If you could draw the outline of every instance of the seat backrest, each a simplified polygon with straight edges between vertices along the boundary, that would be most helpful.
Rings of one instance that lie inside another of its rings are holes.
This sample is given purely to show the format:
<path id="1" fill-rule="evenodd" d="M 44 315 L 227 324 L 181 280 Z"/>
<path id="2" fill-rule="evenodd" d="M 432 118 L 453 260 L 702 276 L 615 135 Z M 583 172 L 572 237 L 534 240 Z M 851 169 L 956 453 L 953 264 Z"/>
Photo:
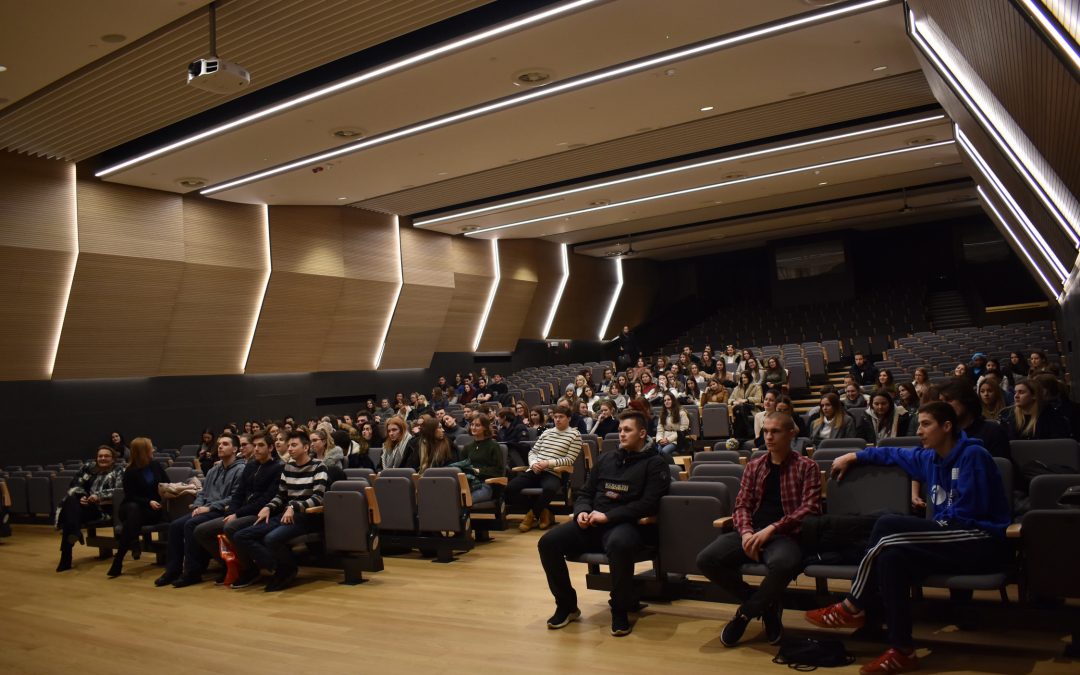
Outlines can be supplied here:
<path id="1" fill-rule="evenodd" d="M 860 438 L 843 438 L 839 439 L 825 439 L 821 440 L 818 446 L 815 450 L 815 456 L 818 449 L 831 449 L 838 448 L 855 449 L 862 449 L 866 447 L 866 443 L 864 439 Z"/>
<path id="2" fill-rule="evenodd" d="M 422 532 L 459 532 L 463 525 L 463 507 L 461 503 L 461 490 L 457 474 L 461 472 L 454 468 L 427 469 L 418 482 L 417 501 L 418 529 Z"/>
<path id="3" fill-rule="evenodd" d="M 1056 509 L 1063 508 L 1058 502 L 1069 487 L 1080 485 L 1080 474 L 1046 474 L 1034 477 L 1031 481 L 1029 487 L 1029 500 L 1031 509 Z"/>
<path id="4" fill-rule="evenodd" d="M 713 521 L 730 513 L 730 499 L 726 485 L 716 482 L 682 482 L 672 484 L 669 494 L 661 498 L 659 517 L 659 548 L 660 568 L 663 573 L 690 574 L 701 574 L 696 563 L 698 553 L 715 539 L 717 531 L 713 526 Z"/>
<path id="5" fill-rule="evenodd" d="M 1031 461 L 1040 461 L 1049 465 L 1061 465 L 1080 470 L 1080 445 L 1073 439 L 1062 438 L 1062 439 L 1028 440 L 1015 440 L 1010 442 L 1010 449 L 1013 460 L 1018 467 L 1023 467 Z"/>
<path id="6" fill-rule="evenodd" d="M 739 463 L 741 456 L 738 451 L 728 450 L 712 450 L 693 453 L 693 463 L 704 462 L 728 462 Z"/>
<path id="7" fill-rule="evenodd" d="M 375 472 L 369 468 L 346 468 L 344 471 L 346 478 L 351 480 L 341 481 L 337 481 L 334 485 L 342 482 L 347 483 L 354 479 L 358 479 L 363 481 L 368 484 L 372 481 L 371 477 Z"/>
<path id="8" fill-rule="evenodd" d="M 819 461 L 826 461 L 830 463 L 837 458 L 855 451 L 855 448 L 849 447 L 833 447 L 831 448 L 817 448 L 813 454 L 813 459 Z"/>
<path id="9" fill-rule="evenodd" d="M 720 462 L 705 462 L 703 463 L 694 463 L 691 468 L 691 477 L 698 476 L 733 476 L 741 478 L 744 472 L 744 466 L 736 463 Z"/>
<path id="10" fill-rule="evenodd" d="M 903 436 L 901 437 L 892 437 L 881 439 L 877 444 L 878 447 L 922 448 L 922 439 L 917 436 Z"/>
<path id="11" fill-rule="evenodd" d="M 602 442 L 600 452 L 603 453 L 616 450 L 619 448 L 619 442 L 618 438 L 613 439 L 605 438 Z"/>
<path id="12" fill-rule="evenodd" d="M 54 507 L 52 496 L 52 482 L 53 474 L 44 475 L 32 475 L 27 481 L 27 511 L 31 514 L 42 514 L 51 515 Z"/>
<path id="13" fill-rule="evenodd" d="M 334 483 L 324 497 L 324 541 L 327 552 L 347 552 L 356 553 L 369 551 L 373 541 L 372 532 L 372 511 L 369 507 L 368 498 L 375 499 L 373 489 L 368 486 L 367 481 L 338 480 Z"/>
<path id="14" fill-rule="evenodd" d="M 170 482 L 175 483 L 185 481 L 195 476 L 195 470 L 190 467 L 185 467 L 171 466 L 164 469 Z"/>
<path id="15" fill-rule="evenodd" d="M 1035 573 L 1028 573 L 1026 588 L 1033 596 L 1075 598 L 1080 596 L 1080 575 L 1075 573 L 1080 566 L 1080 510 L 1064 509 L 1060 510 L 1032 510 L 1025 514 L 1022 521 L 1023 534 L 1021 542 L 1026 569 Z"/>
<path id="16" fill-rule="evenodd" d="M 887 513 L 898 514 L 908 514 L 910 510 L 911 493 L 910 488 L 911 478 L 899 467 L 868 465 L 857 465 L 848 470 L 840 482 L 830 477 L 827 487 L 827 511 L 829 515 L 867 515 Z"/>
<path id="17" fill-rule="evenodd" d="M 474 437 L 469 434 L 464 433 L 460 433 L 454 437 L 454 442 L 459 451 L 464 448 L 470 444 L 474 441 Z"/>
<path id="18" fill-rule="evenodd" d="M 997 466 L 1002 479 L 1004 493 L 1011 509 L 1014 486 L 1014 468 L 1010 458 L 994 457 L 994 461 Z"/>
<path id="19" fill-rule="evenodd" d="M 416 490 L 411 478 L 412 472 L 386 475 L 390 472 L 402 472 L 402 469 L 387 469 L 382 472 L 374 486 L 382 517 L 381 529 L 393 531 L 414 531 L 416 527 Z"/>
<path id="20" fill-rule="evenodd" d="M 411 479 L 411 476 L 417 472 L 410 467 L 399 467 L 397 468 L 392 468 L 384 469 L 379 475 L 379 479 L 391 477 L 402 477 Z"/>
<path id="21" fill-rule="evenodd" d="M 721 438 L 730 436 L 730 423 L 726 404 L 708 404 L 702 410 L 702 436 L 706 438 Z"/>

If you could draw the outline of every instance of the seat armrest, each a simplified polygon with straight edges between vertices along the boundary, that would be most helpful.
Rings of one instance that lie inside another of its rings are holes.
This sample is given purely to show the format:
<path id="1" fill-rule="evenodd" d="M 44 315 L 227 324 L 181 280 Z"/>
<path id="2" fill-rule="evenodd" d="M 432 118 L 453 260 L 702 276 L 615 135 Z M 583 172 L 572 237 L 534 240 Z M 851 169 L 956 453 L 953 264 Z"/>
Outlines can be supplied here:
<path id="1" fill-rule="evenodd" d="M 550 469 L 557 474 L 563 475 L 567 474 L 571 474 L 574 470 L 572 466 L 557 466 Z"/>
<path id="2" fill-rule="evenodd" d="M 683 471 L 679 472 L 679 480 L 682 481 L 686 481 L 689 479 L 689 475 L 687 471 Z"/>
<path id="3" fill-rule="evenodd" d="M 490 478 L 485 480 L 485 484 L 490 485 L 508 486 L 508 479 L 505 477 L 496 477 L 494 478 Z"/>
<path id="4" fill-rule="evenodd" d="M 511 471 L 515 473 L 521 473 L 525 472 L 529 470 L 529 467 L 525 466 L 519 466 L 517 467 L 513 467 L 512 466 Z"/>
<path id="5" fill-rule="evenodd" d="M 733 517 L 729 516 L 725 516 L 717 519 L 713 521 L 713 526 L 722 530 L 727 531 L 733 530 Z"/>
<path id="6" fill-rule="evenodd" d="M 677 456 L 672 459 L 674 463 L 682 466 L 684 470 L 689 471 L 689 468 L 692 462 L 692 456 L 686 455 L 681 456 Z"/>
<path id="7" fill-rule="evenodd" d="M 364 487 L 364 494 L 368 509 L 370 523 L 377 526 L 381 521 L 381 515 L 375 491 L 373 487 Z"/>
<path id="8" fill-rule="evenodd" d="M 471 507 L 473 504 L 467 476 L 462 471 L 457 474 L 461 499 L 461 503 L 463 507 Z"/>
<path id="9" fill-rule="evenodd" d="M 1021 529 L 1021 523 L 1011 523 L 1006 529 L 1005 534 L 1006 538 L 1015 539 L 1021 538 L 1022 534 Z"/>
<path id="10" fill-rule="evenodd" d="M 320 505 L 321 506 L 310 507 L 304 510 L 304 514 L 320 514 L 324 513 L 325 507 Z"/>
<path id="11" fill-rule="evenodd" d="M 657 524 L 658 520 L 657 516 L 649 516 L 638 519 L 637 524 L 640 525 L 648 525 Z"/>

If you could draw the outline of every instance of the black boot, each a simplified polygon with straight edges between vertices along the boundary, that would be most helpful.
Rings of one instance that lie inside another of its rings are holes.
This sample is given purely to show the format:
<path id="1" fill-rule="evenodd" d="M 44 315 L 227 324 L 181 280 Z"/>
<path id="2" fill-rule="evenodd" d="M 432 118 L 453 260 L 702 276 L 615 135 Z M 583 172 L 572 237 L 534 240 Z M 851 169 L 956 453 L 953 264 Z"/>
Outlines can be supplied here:
<path id="1" fill-rule="evenodd" d="M 72 569 L 72 546 L 66 541 L 62 543 L 61 550 L 60 560 L 56 569 L 57 573 Z"/>
<path id="2" fill-rule="evenodd" d="M 126 548 L 121 547 L 117 552 L 114 557 L 113 561 L 107 573 L 107 577 L 114 578 L 120 576 L 122 573 L 122 566 L 124 557 L 127 551 Z"/>

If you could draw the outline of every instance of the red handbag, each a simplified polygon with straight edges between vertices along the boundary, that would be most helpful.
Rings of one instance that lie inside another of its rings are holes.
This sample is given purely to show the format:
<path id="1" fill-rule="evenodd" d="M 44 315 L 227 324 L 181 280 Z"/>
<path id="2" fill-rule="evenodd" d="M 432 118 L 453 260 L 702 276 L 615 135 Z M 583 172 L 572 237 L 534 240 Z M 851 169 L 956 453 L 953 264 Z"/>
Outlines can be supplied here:
<path id="1" fill-rule="evenodd" d="M 219 534 L 218 539 L 220 556 L 226 567 L 226 576 L 224 582 L 225 586 L 230 587 L 240 575 L 240 567 L 238 558 L 228 538 L 223 534 Z"/>

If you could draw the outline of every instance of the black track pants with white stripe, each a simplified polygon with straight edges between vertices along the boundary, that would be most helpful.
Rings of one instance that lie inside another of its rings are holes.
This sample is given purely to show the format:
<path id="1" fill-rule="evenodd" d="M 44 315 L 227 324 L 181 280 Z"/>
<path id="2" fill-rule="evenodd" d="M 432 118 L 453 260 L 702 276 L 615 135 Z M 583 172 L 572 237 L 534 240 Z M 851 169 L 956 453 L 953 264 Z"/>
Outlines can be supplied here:
<path id="1" fill-rule="evenodd" d="M 982 574 L 1001 571 L 1004 558 L 1004 540 L 977 529 L 967 530 L 943 526 L 934 521 L 912 516 L 885 515 L 878 519 L 872 532 L 867 552 L 852 583 L 849 599 L 857 607 L 864 608 L 881 600 L 891 646 L 908 651 L 913 646 L 910 604 L 910 588 L 928 575 L 944 573 Z"/>

